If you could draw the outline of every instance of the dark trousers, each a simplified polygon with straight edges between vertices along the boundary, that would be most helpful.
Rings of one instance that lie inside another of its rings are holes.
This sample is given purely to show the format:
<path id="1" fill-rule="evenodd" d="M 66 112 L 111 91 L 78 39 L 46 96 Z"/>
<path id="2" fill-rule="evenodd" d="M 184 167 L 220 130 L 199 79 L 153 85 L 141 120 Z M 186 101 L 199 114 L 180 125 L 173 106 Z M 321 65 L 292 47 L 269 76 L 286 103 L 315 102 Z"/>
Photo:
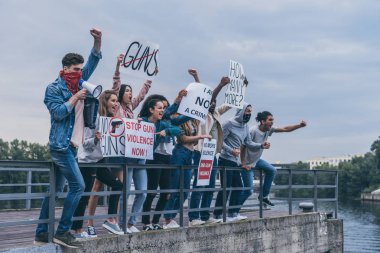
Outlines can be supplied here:
<path id="1" fill-rule="evenodd" d="M 97 171 L 96 178 L 104 184 L 110 187 L 111 187 L 112 191 L 121 191 L 123 187 L 123 183 L 116 177 L 116 172 L 111 169 L 107 168 L 98 168 Z M 112 194 L 111 196 L 110 194 L 108 209 L 108 214 L 117 214 L 118 204 L 120 198 L 120 194 Z"/>
<path id="2" fill-rule="evenodd" d="M 160 187 L 160 190 L 170 189 L 170 182 L 171 174 L 169 169 L 153 168 L 155 169 L 147 169 L 147 177 L 148 181 L 147 188 L 149 190 L 157 190 L 158 186 Z M 146 164 L 164 164 L 168 165 L 170 162 L 170 155 L 165 155 L 154 153 L 154 160 L 148 160 Z M 170 194 L 168 193 L 160 193 L 160 195 L 155 208 L 155 211 L 160 211 L 164 210 Z M 145 201 L 143 207 L 143 212 L 150 212 L 151 210 L 152 203 L 157 193 L 148 193 Z M 142 215 L 142 224 L 150 224 L 150 215 Z M 157 225 L 162 214 L 156 214 L 153 216 L 152 223 Z"/>
<path id="3" fill-rule="evenodd" d="M 242 187 L 243 185 L 241 176 L 240 171 L 234 170 L 226 170 L 226 183 L 223 178 L 224 173 L 221 169 L 221 183 L 222 187 L 230 188 L 231 187 Z M 240 196 L 242 191 L 240 190 L 232 190 L 231 195 L 229 201 L 229 206 L 239 205 Z M 237 163 L 227 160 L 228 159 L 219 158 L 218 165 L 224 167 L 222 166 L 231 167 L 238 167 Z M 223 207 L 223 192 L 219 191 L 217 195 L 216 204 L 215 202 L 215 207 Z M 228 211 L 229 216 L 234 216 L 239 212 L 239 208 L 230 208 Z M 214 210 L 214 215 L 218 216 L 222 214 L 223 210 Z M 228 199 L 230 192 L 228 189 L 226 193 Z"/>
<path id="4" fill-rule="evenodd" d="M 82 175 L 84 180 L 85 186 L 84 192 L 91 192 L 96 174 L 96 168 L 80 168 L 80 171 Z M 80 217 L 84 216 L 85 212 L 88 202 L 90 196 L 82 196 L 80 199 L 79 203 L 74 213 L 73 217 Z M 76 220 L 75 222 L 74 220 L 71 229 L 75 230 L 80 229 L 83 227 L 83 220 Z"/>

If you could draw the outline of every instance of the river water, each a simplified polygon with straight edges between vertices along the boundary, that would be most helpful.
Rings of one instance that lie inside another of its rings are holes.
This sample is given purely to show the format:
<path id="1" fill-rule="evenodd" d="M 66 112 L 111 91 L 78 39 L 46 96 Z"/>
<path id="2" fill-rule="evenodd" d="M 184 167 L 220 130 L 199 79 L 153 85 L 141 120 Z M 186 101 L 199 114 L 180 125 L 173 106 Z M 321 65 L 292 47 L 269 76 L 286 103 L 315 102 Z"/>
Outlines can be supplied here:
<path id="1" fill-rule="evenodd" d="M 338 218 L 345 220 L 343 224 L 344 230 L 344 252 L 351 253 L 369 253 L 380 252 L 380 202 L 360 201 L 347 201 L 339 203 Z"/>
<path id="2" fill-rule="evenodd" d="M 339 202 L 338 211 L 338 218 L 343 219 L 344 241 L 344 253 L 380 253 L 380 202 L 353 200 L 349 201 Z M 323 202 L 318 204 L 319 211 L 323 212 L 334 211 L 334 204 L 332 203 Z M 287 211 L 288 206 L 285 202 L 280 201 L 276 203 L 276 209 Z M 293 202 L 293 209 L 299 211 L 297 202 Z"/>

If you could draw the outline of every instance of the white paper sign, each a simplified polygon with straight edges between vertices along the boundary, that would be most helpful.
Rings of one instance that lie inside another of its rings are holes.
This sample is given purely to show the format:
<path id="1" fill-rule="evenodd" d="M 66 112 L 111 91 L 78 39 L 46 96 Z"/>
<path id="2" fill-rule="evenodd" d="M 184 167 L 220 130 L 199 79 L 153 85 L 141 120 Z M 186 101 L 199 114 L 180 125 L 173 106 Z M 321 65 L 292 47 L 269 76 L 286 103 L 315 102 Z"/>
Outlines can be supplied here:
<path id="1" fill-rule="evenodd" d="M 209 185 L 211 172 L 216 151 L 216 139 L 212 139 L 210 142 L 209 139 L 204 139 L 201 155 L 200 162 L 198 167 L 197 180 L 197 186 L 204 186 Z"/>
<path id="2" fill-rule="evenodd" d="M 201 121 L 204 124 L 208 111 L 208 107 L 209 108 L 213 90 L 212 88 L 204 84 L 198 83 L 191 83 L 186 87 L 187 95 L 183 97 L 177 112 L 179 113 Z"/>
<path id="3" fill-rule="evenodd" d="M 148 79 L 152 81 L 155 75 L 155 71 L 158 67 L 158 61 L 157 54 L 159 50 L 159 45 L 153 43 L 142 41 L 132 41 L 128 46 L 123 60 L 121 64 L 121 69 L 129 76 Z"/>
<path id="4" fill-rule="evenodd" d="M 125 137 L 124 133 L 125 129 L 124 125 L 124 121 L 122 118 L 114 117 L 113 118 L 109 117 L 99 117 L 99 131 L 101 134 L 101 139 L 100 144 L 101 150 L 103 157 L 125 157 Z"/>
<path id="5" fill-rule="evenodd" d="M 140 122 L 134 119 L 124 119 L 125 129 L 125 157 L 144 159 L 153 160 L 153 152 L 154 138 L 155 128 L 154 124 L 142 121 Z"/>
<path id="6" fill-rule="evenodd" d="M 227 105 L 241 109 L 243 108 L 244 97 L 245 93 L 246 85 L 244 84 L 245 76 L 244 72 L 243 67 L 240 63 L 230 60 L 230 64 L 229 73 L 230 82 L 227 86 L 225 94 L 225 99 L 224 103 Z"/>

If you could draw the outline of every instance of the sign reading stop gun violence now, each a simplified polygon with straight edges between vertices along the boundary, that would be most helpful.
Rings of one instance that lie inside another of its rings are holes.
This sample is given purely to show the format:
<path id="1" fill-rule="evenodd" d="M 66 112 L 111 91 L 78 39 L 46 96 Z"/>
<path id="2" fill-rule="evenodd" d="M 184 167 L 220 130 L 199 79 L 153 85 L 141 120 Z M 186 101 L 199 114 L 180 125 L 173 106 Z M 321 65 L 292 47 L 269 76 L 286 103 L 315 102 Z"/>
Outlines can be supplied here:
<path id="1" fill-rule="evenodd" d="M 142 78 L 149 78 L 151 81 L 156 74 L 156 70 L 158 67 L 158 61 L 157 54 L 159 51 L 159 45 L 150 42 L 138 41 L 131 41 L 128 46 L 123 60 L 121 64 L 123 70 L 130 76 L 130 75 Z"/>
<path id="2" fill-rule="evenodd" d="M 202 149 L 200 162 L 198 167 L 197 182 L 197 186 L 204 186 L 209 185 L 211 172 L 216 151 L 216 139 L 208 140 L 210 139 L 204 139 L 203 145 Z"/>
<path id="3" fill-rule="evenodd" d="M 137 120 L 133 119 L 125 119 L 125 139 L 126 143 L 125 148 L 125 157 L 144 159 L 153 160 L 153 152 L 154 138 L 155 128 L 154 124 Z"/>
<path id="4" fill-rule="evenodd" d="M 99 118 L 100 125 L 99 130 L 102 136 L 101 143 L 101 150 L 104 157 L 113 157 L 118 156 L 143 159 L 153 159 L 153 152 L 155 125 L 147 122 L 139 122 L 135 119 L 103 117 Z"/>
<path id="5" fill-rule="evenodd" d="M 204 123 L 208 112 L 208 108 L 209 108 L 213 90 L 212 88 L 204 84 L 198 83 L 191 83 L 186 87 L 187 95 L 182 98 L 180 105 L 177 112 L 183 115 L 185 115 L 195 119 L 199 120 Z"/>
<path id="6" fill-rule="evenodd" d="M 229 73 L 230 82 L 227 86 L 225 94 L 225 99 L 224 103 L 227 105 L 241 109 L 243 108 L 244 97 L 245 93 L 246 85 L 244 84 L 245 76 L 244 72 L 243 67 L 240 63 L 230 60 L 230 64 Z"/>

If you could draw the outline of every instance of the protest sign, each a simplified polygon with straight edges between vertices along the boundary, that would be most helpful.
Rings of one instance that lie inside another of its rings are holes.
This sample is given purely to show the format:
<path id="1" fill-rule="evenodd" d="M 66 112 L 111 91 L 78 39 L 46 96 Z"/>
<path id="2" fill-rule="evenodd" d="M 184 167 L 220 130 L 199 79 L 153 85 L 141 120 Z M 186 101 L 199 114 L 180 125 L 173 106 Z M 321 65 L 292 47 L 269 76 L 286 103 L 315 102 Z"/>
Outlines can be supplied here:
<path id="1" fill-rule="evenodd" d="M 225 94 L 225 99 L 224 104 L 241 109 L 243 108 L 244 97 L 245 93 L 246 85 L 244 84 L 245 76 L 244 72 L 243 67 L 240 63 L 230 60 L 230 64 L 229 73 L 230 82 L 227 86 Z"/>
<path id="2" fill-rule="evenodd" d="M 113 118 L 109 117 L 99 117 L 99 131 L 101 134 L 101 140 L 100 144 L 101 150 L 103 157 L 112 157 L 125 156 L 125 141 L 124 130 L 125 132 L 124 122 L 122 118 L 114 117 Z"/>
<path id="3" fill-rule="evenodd" d="M 128 46 L 123 60 L 121 64 L 122 69 L 127 75 L 152 80 L 155 75 L 155 71 L 158 67 L 158 63 L 157 54 L 159 50 L 159 46 L 153 43 L 140 41 L 132 41 Z"/>
<path id="4" fill-rule="evenodd" d="M 213 90 L 212 88 L 204 84 L 198 83 L 191 83 L 186 87 L 187 95 L 183 97 L 177 112 L 179 113 L 201 121 L 204 124 L 208 111 L 208 107 L 209 108 Z"/>
<path id="5" fill-rule="evenodd" d="M 214 159 L 216 151 L 216 139 L 208 140 L 210 139 L 204 139 L 201 155 L 200 162 L 198 167 L 197 182 L 197 186 L 204 186 L 209 185 L 210 177 Z"/>
<path id="6" fill-rule="evenodd" d="M 124 119 L 125 127 L 125 139 L 126 143 L 125 148 L 125 157 L 144 159 L 153 160 L 153 152 L 154 138 L 155 128 L 154 124 L 146 122 L 141 121 L 141 122 L 135 119 Z"/>

